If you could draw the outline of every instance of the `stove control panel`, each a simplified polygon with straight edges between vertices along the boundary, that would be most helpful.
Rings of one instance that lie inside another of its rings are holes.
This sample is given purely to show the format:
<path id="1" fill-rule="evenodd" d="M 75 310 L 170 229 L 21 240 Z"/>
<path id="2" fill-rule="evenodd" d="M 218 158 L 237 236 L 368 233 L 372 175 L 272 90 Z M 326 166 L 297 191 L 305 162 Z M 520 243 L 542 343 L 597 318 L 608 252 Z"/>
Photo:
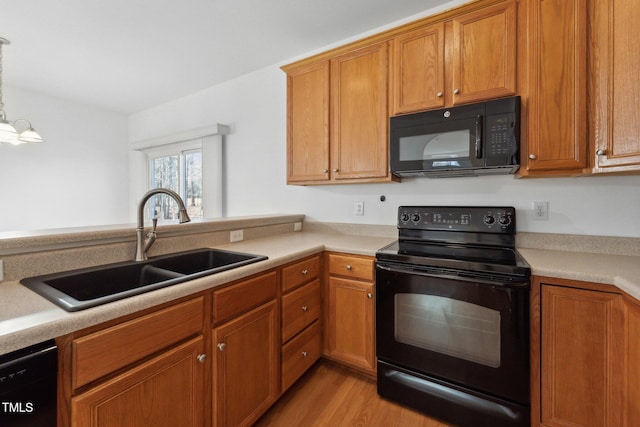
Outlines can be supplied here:
<path id="1" fill-rule="evenodd" d="M 398 228 L 405 229 L 474 232 L 479 232 L 501 234 L 515 234 L 515 208 L 511 207 L 454 207 L 432 206 L 400 206 L 398 213 Z"/>

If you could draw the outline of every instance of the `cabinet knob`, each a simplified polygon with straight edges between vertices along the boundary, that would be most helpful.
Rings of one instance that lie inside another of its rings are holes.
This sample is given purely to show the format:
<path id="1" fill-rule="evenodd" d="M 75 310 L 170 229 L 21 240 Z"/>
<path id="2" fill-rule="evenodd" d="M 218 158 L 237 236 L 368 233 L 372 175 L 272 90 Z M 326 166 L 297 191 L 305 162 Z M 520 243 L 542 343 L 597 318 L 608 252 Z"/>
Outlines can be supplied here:
<path id="1" fill-rule="evenodd" d="M 303 357 L 307 357 L 307 354 L 309 354 L 305 351 L 301 352 L 301 353 Z"/>
<path id="2" fill-rule="evenodd" d="M 197 357 L 198 362 L 203 363 L 206 361 L 206 356 L 207 358 L 206 354 L 199 354 Z"/>
<path id="3" fill-rule="evenodd" d="M 302 306 L 302 310 L 303 312 L 307 312 L 308 310 L 308 306 Z"/>
<path id="4" fill-rule="evenodd" d="M 352 266 L 350 265 L 346 265 L 346 270 L 350 271 L 352 270 Z"/>
<path id="5" fill-rule="evenodd" d="M 333 170 L 334 174 L 335 173 L 339 172 L 339 170 L 340 169 L 336 168 L 334 169 Z"/>
<path id="6" fill-rule="evenodd" d="M 538 157 L 534 154 L 529 154 L 528 158 L 532 160 L 534 160 Z"/>
<path id="7" fill-rule="evenodd" d="M 443 93 L 444 92 L 441 91 L 437 92 L 437 97 L 443 97 Z"/>
<path id="8" fill-rule="evenodd" d="M 226 349 L 226 344 L 224 343 L 219 343 L 215 346 L 217 347 L 219 351 L 224 351 L 225 347 Z"/>
<path id="9" fill-rule="evenodd" d="M 308 274 L 308 270 L 306 269 L 302 270 L 301 273 L 302 275 L 306 275 Z"/>
<path id="10" fill-rule="evenodd" d="M 328 169 L 323 169 L 323 173 L 325 174 L 329 172 Z"/>
<path id="11" fill-rule="evenodd" d="M 367 297 L 368 299 L 372 299 L 373 297 L 372 293 L 367 293 Z"/>
<path id="12" fill-rule="evenodd" d="M 453 91 L 454 94 L 458 94 L 460 93 L 460 89 L 459 88 L 455 88 Z"/>
<path id="13" fill-rule="evenodd" d="M 606 149 L 597 149 L 596 151 L 596 155 L 601 156 L 606 154 Z"/>

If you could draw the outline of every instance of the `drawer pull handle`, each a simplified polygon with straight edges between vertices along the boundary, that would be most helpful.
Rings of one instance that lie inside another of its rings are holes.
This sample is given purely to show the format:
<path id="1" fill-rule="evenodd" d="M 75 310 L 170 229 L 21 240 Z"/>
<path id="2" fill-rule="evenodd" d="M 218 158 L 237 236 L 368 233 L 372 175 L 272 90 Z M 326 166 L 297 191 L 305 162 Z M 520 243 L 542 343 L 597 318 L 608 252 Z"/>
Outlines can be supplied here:
<path id="1" fill-rule="evenodd" d="M 198 362 L 203 363 L 206 361 L 206 356 L 207 358 L 206 354 L 199 354 L 197 357 Z"/>
<path id="2" fill-rule="evenodd" d="M 307 357 L 307 353 L 308 352 L 304 351 L 301 353 L 303 357 Z"/>
<path id="3" fill-rule="evenodd" d="M 226 344 L 224 343 L 218 343 L 216 347 L 217 347 L 219 351 L 224 351 L 224 350 L 226 346 Z"/>
<path id="4" fill-rule="evenodd" d="M 307 312 L 308 310 L 308 306 L 304 305 L 306 306 L 302 306 L 302 310 L 303 312 Z"/>
<path id="5" fill-rule="evenodd" d="M 306 275 L 308 274 L 308 270 L 306 269 L 305 269 L 301 271 L 302 275 Z"/>
<path id="6" fill-rule="evenodd" d="M 352 270 L 352 266 L 350 265 L 346 265 L 346 270 L 350 271 Z"/>
<path id="7" fill-rule="evenodd" d="M 372 299 L 373 297 L 372 293 L 367 293 L 367 297 L 368 299 Z"/>

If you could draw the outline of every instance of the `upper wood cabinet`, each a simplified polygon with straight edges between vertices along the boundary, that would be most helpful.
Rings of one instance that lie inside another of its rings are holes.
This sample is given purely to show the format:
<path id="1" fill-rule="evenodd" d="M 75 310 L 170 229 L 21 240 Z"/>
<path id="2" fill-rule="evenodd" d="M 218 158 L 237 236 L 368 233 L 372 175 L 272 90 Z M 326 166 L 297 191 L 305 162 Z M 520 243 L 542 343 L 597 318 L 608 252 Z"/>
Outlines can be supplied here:
<path id="1" fill-rule="evenodd" d="M 599 0 L 590 2 L 590 14 L 592 21 L 591 42 L 592 50 L 591 54 L 592 90 L 591 102 L 593 141 L 593 150 L 592 155 L 594 172 L 619 172 L 636 171 L 640 169 L 640 89 L 637 73 L 640 68 L 640 46 L 637 41 L 640 37 L 640 2 L 624 0 Z"/>
<path id="2" fill-rule="evenodd" d="M 521 45 L 524 52 L 519 70 L 522 90 L 524 124 L 521 130 L 521 175 L 573 175 L 587 172 L 588 163 L 587 154 L 588 143 L 587 96 L 587 8 L 583 0 L 529 0 L 523 2 L 529 27 L 522 26 L 520 33 L 524 41 Z"/>
<path id="3" fill-rule="evenodd" d="M 391 110 L 393 115 L 478 101 L 516 94 L 516 1 L 508 1 L 458 16 L 448 21 L 432 24 L 395 37 L 391 42 Z"/>
<path id="4" fill-rule="evenodd" d="M 387 74 L 387 60 L 388 50 L 386 42 L 375 45 L 342 55 L 331 60 L 331 110 L 332 114 L 331 131 L 331 175 L 333 180 L 360 179 L 385 179 L 389 176 L 388 153 Z"/>
<path id="5" fill-rule="evenodd" d="M 287 179 L 288 183 L 316 181 L 326 181 L 330 180 L 329 168 L 329 60 L 288 71 L 287 82 Z"/>
<path id="6" fill-rule="evenodd" d="M 391 180 L 388 168 L 387 97 L 387 63 L 388 49 L 386 43 L 379 43 L 352 51 L 321 62 L 287 69 L 287 166 L 287 183 L 292 184 L 324 184 L 344 182 L 375 182 Z"/>
<path id="7" fill-rule="evenodd" d="M 391 98 L 392 106 L 392 115 L 443 107 L 445 103 L 444 91 L 445 93 L 444 23 L 438 23 L 398 36 L 391 41 L 391 80 L 392 94 Z"/>

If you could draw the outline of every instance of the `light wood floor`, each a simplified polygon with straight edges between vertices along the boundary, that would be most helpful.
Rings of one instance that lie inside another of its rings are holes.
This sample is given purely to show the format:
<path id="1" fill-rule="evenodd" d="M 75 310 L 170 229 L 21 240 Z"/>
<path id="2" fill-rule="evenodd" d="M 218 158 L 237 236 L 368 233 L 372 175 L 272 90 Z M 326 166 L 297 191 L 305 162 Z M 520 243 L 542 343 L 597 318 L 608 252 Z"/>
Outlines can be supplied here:
<path id="1" fill-rule="evenodd" d="M 343 367 L 327 361 L 322 360 L 313 367 L 290 389 L 282 397 L 255 425 L 259 427 L 271 426 L 280 427 L 314 427 L 318 426 L 335 427 L 349 426 L 368 427 L 446 427 L 449 425 L 429 418 L 419 413 L 381 398 L 377 394 L 375 380 Z"/>

